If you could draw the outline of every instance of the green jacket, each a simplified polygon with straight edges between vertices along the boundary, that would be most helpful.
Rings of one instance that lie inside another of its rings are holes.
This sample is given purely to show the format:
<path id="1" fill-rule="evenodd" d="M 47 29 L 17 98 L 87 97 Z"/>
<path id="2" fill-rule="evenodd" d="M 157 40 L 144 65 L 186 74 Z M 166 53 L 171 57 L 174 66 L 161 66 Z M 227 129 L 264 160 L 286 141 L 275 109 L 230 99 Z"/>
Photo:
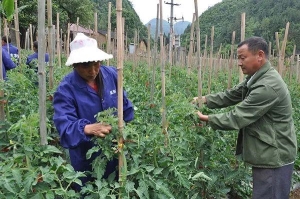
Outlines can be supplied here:
<path id="1" fill-rule="evenodd" d="M 228 130 L 240 130 L 237 141 L 236 154 L 241 156 L 244 161 L 252 166 L 266 168 L 277 168 L 295 161 L 297 148 L 297 143 L 294 124 L 292 116 L 292 111 L 291 98 L 287 86 L 277 71 L 267 62 L 264 66 L 255 73 L 252 78 L 248 76 L 245 81 L 239 84 L 233 88 L 221 93 L 206 95 L 207 107 L 212 108 L 221 108 L 236 105 L 231 111 L 224 113 L 209 115 L 209 124 L 213 129 Z"/>

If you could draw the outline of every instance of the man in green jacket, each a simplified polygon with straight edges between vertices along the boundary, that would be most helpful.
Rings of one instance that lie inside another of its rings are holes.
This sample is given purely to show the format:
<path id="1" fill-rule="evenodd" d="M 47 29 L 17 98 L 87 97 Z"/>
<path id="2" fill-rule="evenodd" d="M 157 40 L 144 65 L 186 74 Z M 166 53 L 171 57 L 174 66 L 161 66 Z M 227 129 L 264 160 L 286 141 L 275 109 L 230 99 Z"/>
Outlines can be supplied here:
<path id="1" fill-rule="evenodd" d="M 296 158 L 297 143 L 292 113 L 292 109 L 291 98 L 287 86 L 277 71 L 273 68 L 268 60 L 268 46 L 265 40 L 259 37 L 252 37 L 238 44 L 238 64 L 241 68 L 244 74 L 248 75 L 244 81 L 233 88 L 220 93 L 203 96 L 201 100 L 209 108 L 221 108 L 236 105 L 231 111 L 224 113 L 208 115 L 204 115 L 199 110 L 198 115 L 201 121 L 207 121 L 210 126 L 216 130 L 239 130 L 236 149 L 236 154 L 241 156 L 244 162 L 252 166 L 253 186 L 253 199 L 288 199 L 290 191 L 294 162 Z M 198 100 L 197 96 L 194 100 Z"/>

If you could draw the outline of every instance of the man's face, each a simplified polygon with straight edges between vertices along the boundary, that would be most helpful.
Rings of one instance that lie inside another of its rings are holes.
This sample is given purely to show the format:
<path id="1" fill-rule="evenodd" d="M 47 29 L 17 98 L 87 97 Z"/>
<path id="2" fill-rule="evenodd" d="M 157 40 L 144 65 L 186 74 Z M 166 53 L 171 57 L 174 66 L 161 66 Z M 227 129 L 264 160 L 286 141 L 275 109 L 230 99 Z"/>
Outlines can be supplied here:
<path id="1" fill-rule="evenodd" d="M 255 53 L 249 51 L 248 48 L 248 44 L 244 44 L 244 45 L 240 47 L 237 49 L 238 59 L 238 65 L 240 66 L 243 73 L 243 74 L 252 75 L 258 70 L 259 70 L 262 65 L 262 57 L 261 57 L 263 53 L 261 50 Z"/>
<path id="2" fill-rule="evenodd" d="M 81 63 L 76 65 L 75 69 L 82 78 L 88 82 L 93 82 L 96 78 L 99 72 L 100 66 L 100 62 L 88 62 L 86 63 Z"/>

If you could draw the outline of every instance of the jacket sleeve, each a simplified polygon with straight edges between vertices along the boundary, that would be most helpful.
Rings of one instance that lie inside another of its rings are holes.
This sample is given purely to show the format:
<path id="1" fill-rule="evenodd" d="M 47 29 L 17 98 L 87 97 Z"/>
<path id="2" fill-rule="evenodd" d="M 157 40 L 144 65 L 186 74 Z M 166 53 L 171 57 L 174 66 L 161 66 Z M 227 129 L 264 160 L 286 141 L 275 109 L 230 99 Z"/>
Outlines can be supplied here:
<path id="1" fill-rule="evenodd" d="M 92 123 L 86 119 L 82 119 L 78 118 L 76 108 L 77 105 L 72 97 L 71 92 L 66 89 L 59 88 L 54 94 L 53 104 L 54 110 L 54 115 L 53 117 L 54 123 L 59 133 L 61 145 L 65 148 L 74 148 L 80 144 L 80 143 L 85 142 L 90 140 L 90 136 L 88 136 L 84 133 L 84 129 L 85 125 Z"/>
<path id="2" fill-rule="evenodd" d="M 12 69 L 16 67 L 16 64 L 12 61 L 10 56 L 6 50 L 2 50 L 2 58 L 5 69 L 8 70 Z"/>
<path id="3" fill-rule="evenodd" d="M 212 109 L 217 108 L 222 108 L 234 105 L 242 101 L 243 99 L 243 95 L 246 95 L 246 92 L 245 82 L 242 82 L 234 87 L 223 92 L 218 93 L 214 94 L 210 94 L 206 96 L 206 105 L 207 107 Z"/>
<path id="4" fill-rule="evenodd" d="M 232 110 L 228 112 L 224 113 L 209 115 L 208 123 L 213 129 L 228 130 L 237 130 L 245 127 L 253 123 L 263 116 L 267 112 L 279 101 L 278 96 L 276 92 L 270 86 L 266 85 L 259 85 L 252 89 L 252 90 L 246 98 Z"/>

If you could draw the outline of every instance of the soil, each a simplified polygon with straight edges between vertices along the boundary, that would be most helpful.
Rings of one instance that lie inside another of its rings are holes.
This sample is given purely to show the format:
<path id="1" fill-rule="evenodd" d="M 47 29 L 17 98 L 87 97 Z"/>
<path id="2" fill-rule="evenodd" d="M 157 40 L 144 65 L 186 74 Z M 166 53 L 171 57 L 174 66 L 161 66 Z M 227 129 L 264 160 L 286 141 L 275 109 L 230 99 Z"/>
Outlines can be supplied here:
<path id="1" fill-rule="evenodd" d="M 290 199 L 300 199 L 300 187 L 298 188 L 293 190 L 290 195 Z"/>

